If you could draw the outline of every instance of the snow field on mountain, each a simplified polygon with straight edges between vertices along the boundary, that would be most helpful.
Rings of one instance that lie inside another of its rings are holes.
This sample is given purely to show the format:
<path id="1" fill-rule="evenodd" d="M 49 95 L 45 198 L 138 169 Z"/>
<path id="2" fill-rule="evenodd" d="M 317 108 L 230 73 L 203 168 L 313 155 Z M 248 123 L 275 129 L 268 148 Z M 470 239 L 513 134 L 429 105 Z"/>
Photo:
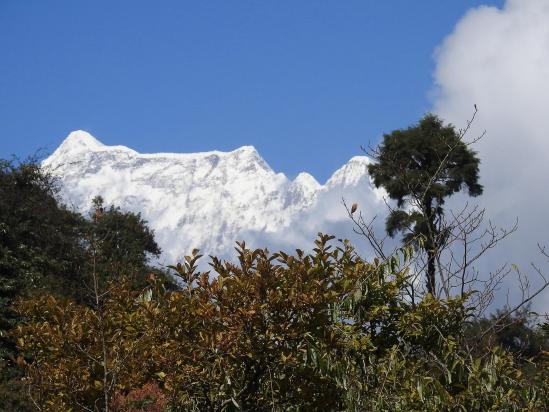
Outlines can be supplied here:
<path id="1" fill-rule="evenodd" d="M 51 156 L 42 163 L 61 180 L 61 197 L 68 205 L 86 214 L 94 196 L 101 195 L 107 203 L 119 206 L 124 210 L 139 212 L 154 230 L 157 240 L 163 251 L 162 263 L 172 263 L 196 247 L 205 253 L 230 257 L 236 240 L 245 240 L 254 247 L 290 250 L 296 247 L 305 248 L 310 245 L 319 231 L 333 234 L 339 237 L 353 237 L 352 225 L 342 204 L 342 197 L 349 203 L 358 202 L 363 213 L 369 218 L 384 212 L 383 191 L 372 187 L 367 172 L 368 158 L 364 156 L 354 157 L 332 175 L 325 185 L 321 185 L 310 174 L 303 172 L 291 181 L 283 173 L 275 173 L 252 146 L 245 146 L 230 152 L 217 151 L 188 154 L 161 153 L 155 154 L 142 154 L 123 146 L 106 146 L 85 131 L 75 131 L 70 134 Z"/>

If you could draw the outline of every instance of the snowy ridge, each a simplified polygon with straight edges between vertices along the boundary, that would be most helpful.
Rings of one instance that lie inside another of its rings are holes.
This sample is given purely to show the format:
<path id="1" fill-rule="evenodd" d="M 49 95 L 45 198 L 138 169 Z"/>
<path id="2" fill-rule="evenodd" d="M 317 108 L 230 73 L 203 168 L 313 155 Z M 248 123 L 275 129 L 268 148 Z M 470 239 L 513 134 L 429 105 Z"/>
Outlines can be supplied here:
<path id="1" fill-rule="evenodd" d="M 355 190 L 359 184 L 371 203 L 381 202 L 380 192 L 371 188 L 367 173 L 368 157 L 355 157 L 334 173 L 325 185 L 321 185 L 310 174 L 303 172 L 291 181 L 284 174 L 274 172 L 262 158 L 253 146 L 244 146 L 230 152 L 215 151 L 189 154 L 162 153 L 142 154 L 124 146 L 106 146 L 87 132 L 77 131 L 71 133 L 51 156 L 42 163 L 61 179 L 63 200 L 84 214 L 89 210 L 93 197 L 100 194 L 108 204 L 115 204 L 125 210 L 140 212 L 154 230 L 165 260 L 172 262 L 196 246 L 205 252 L 228 256 L 240 235 L 254 233 L 259 237 L 266 234 L 296 236 L 288 233 L 310 218 L 309 214 L 319 210 L 331 220 L 341 215 L 341 193 Z M 337 199 L 338 214 L 327 209 L 327 203 L 333 203 Z"/>

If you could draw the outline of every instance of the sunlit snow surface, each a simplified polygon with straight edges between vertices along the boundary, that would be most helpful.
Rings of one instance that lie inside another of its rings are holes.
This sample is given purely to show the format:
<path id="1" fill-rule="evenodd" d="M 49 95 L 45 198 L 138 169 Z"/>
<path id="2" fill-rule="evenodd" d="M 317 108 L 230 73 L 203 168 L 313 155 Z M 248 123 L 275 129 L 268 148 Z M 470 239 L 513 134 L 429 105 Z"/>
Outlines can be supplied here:
<path id="1" fill-rule="evenodd" d="M 76 131 L 71 133 L 53 154 L 42 163 L 61 179 L 61 196 L 68 205 L 86 214 L 89 210 L 93 197 L 100 194 L 107 203 L 119 206 L 124 210 L 139 212 L 155 231 L 156 238 L 163 251 L 162 259 L 163 263 L 173 263 L 195 247 L 207 254 L 216 254 L 225 257 L 231 256 L 235 240 L 245 240 L 253 246 L 291 250 L 296 247 L 306 248 L 320 230 L 341 237 L 351 237 L 352 226 L 342 205 L 343 196 L 349 203 L 358 202 L 364 214 L 369 217 L 384 213 L 383 192 L 372 187 L 367 174 L 368 158 L 363 156 L 354 157 L 331 176 L 324 186 L 307 173 L 300 173 L 292 182 L 283 173 L 275 173 L 252 146 L 245 146 L 230 152 L 217 151 L 188 154 L 159 153 L 155 154 L 142 154 L 123 146 L 106 146 L 85 131 Z"/>

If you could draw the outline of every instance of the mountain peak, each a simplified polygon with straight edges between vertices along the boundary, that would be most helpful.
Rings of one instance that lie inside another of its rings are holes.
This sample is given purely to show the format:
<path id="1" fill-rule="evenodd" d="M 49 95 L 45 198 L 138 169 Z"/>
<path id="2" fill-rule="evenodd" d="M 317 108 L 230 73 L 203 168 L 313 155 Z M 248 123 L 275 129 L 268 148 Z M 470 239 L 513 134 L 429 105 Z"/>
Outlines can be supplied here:
<path id="1" fill-rule="evenodd" d="M 261 155 L 259 153 L 254 146 L 250 145 L 246 145 L 239 148 L 230 153 L 234 153 L 243 156 L 262 159 Z"/>
<path id="2" fill-rule="evenodd" d="M 257 152 L 256 148 L 252 145 L 245 145 L 235 150 L 239 152 L 253 153 L 257 153 Z"/>
<path id="3" fill-rule="evenodd" d="M 68 151 L 74 151 L 91 150 L 99 148 L 104 146 L 103 144 L 89 133 L 85 131 L 81 130 L 77 130 L 72 132 L 67 136 L 63 142 L 60 147 Z"/>
<path id="4" fill-rule="evenodd" d="M 253 145 L 246 145 L 227 153 L 228 155 L 237 159 L 243 160 L 247 166 L 244 167 L 249 170 L 257 170 L 254 168 L 258 167 L 258 168 L 268 172 L 274 172 L 267 163 L 262 157 Z"/>
<path id="5" fill-rule="evenodd" d="M 368 165 L 371 164 L 371 159 L 366 156 L 353 156 L 346 164 L 336 171 L 326 183 L 325 187 L 332 188 L 338 186 L 355 186 L 363 179 L 368 178 Z"/>
<path id="6" fill-rule="evenodd" d="M 318 182 L 313 176 L 306 172 L 300 172 L 294 180 L 294 184 L 296 184 L 309 187 L 314 190 L 320 190 L 321 186 Z"/>

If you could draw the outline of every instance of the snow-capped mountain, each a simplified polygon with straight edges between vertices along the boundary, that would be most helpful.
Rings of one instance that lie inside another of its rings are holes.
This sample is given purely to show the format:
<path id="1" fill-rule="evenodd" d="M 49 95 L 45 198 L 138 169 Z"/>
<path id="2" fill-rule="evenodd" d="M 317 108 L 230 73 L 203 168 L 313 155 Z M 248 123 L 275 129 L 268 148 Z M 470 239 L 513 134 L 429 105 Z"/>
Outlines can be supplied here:
<path id="1" fill-rule="evenodd" d="M 372 211 L 381 204 L 382 192 L 371 187 L 367 174 L 368 157 L 355 157 L 334 173 L 325 185 L 321 185 L 310 174 L 303 172 L 291 181 L 283 173 L 275 173 L 252 146 L 245 146 L 230 152 L 217 151 L 188 154 L 161 153 L 155 154 L 141 154 L 124 146 L 106 146 L 85 131 L 76 131 L 71 133 L 43 164 L 61 179 L 62 197 L 67 204 L 84 213 L 89 210 L 93 197 L 100 194 L 108 204 L 115 204 L 125 210 L 140 212 L 155 231 L 157 241 L 164 252 L 163 259 L 172 262 L 196 247 L 205 252 L 226 256 L 230 254 L 236 240 L 251 238 L 273 244 L 284 244 L 286 239 L 291 247 L 297 240 L 307 237 L 309 242 L 329 222 L 345 220 L 345 212 L 341 204 L 341 196 L 350 197 L 349 201 L 361 200 L 361 205 L 371 206 Z"/>

